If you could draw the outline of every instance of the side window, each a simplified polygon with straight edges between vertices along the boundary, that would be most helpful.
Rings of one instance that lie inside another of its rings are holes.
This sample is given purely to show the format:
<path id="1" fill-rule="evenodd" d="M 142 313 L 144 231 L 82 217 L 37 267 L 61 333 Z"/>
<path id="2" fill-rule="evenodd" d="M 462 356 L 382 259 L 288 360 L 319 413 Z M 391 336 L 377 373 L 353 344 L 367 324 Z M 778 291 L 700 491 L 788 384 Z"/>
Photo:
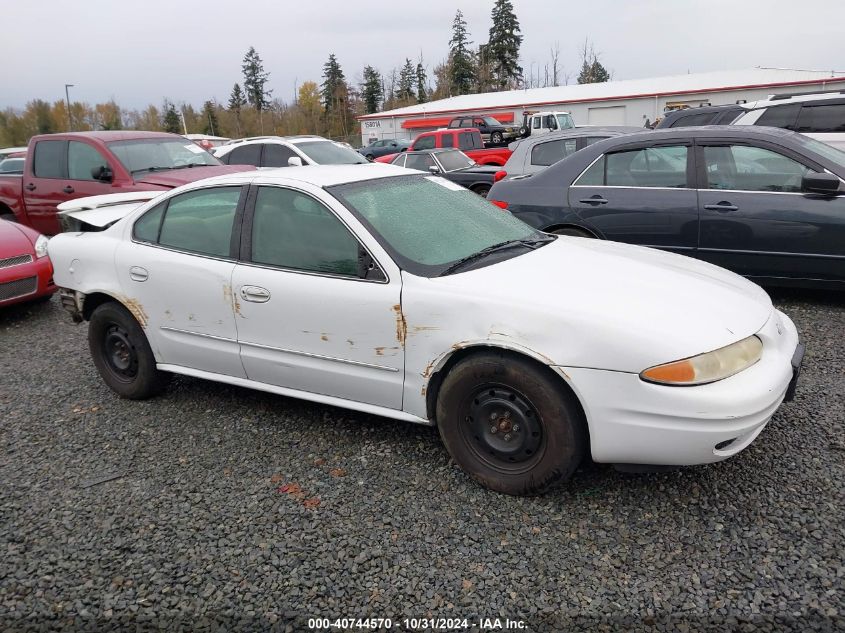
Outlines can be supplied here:
<path id="1" fill-rule="evenodd" d="M 254 143 L 236 148 L 229 153 L 227 164 L 234 165 L 249 165 L 260 166 L 260 160 L 261 144 Z"/>
<path id="2" fill-rule="evenodd" d="M 460 132 L 458 142 L 459 149 L 464 150 L 478 149 L 479 147 L 476 142 L 476 134 L 469 132 Z M 478 136 L 480 137 L 480 133 Z"/>
<path id="3" fill-rule="evenodd" d="M 705 113 L 697 113 L 679 117 L 677 120 L 672 123 L 669 127 L 683 127 L 702 126 L 710 124 L 712 120 L 718 113 L 707 112 Z"/>
<path id="4" fill-rule="evenodd" d="M 289 166 L 288 159 L 292 157 L 298 156 L 295 152 L 286 146 L 272 143 L 267 143 L 264 148 L 263 166 L 268 167 L 285 167 Z"/>
<path id="5" fill-rule="evenodd" d="M 541 127 L 542 121 L 542 117 L 538 116 L 534 116 L 536 117 L 533 117 L 533 128 L 536 129 L 540 129 Z"/>
<path id="6" fill-rule="evenodd" d="M 758 126 L 766 126 L 790 129 L 794 129 L 799 110 L 801 108 L 800 104 L 788 104 L 777 106 L 769 106 L 755 123 Z"/>
<path id="7" fill-rule="evenodd" d="M 432 134 L 431 136 L 418 137 L 414 145 L 414 150 L 420 150 L 433 149 L 435 146 L 435 138 Z"/>
<path id="8" fill-rule="evenodd" d="M 159 231 L 164 211 L 167 205 L 167 200 L 157 205 L 148 211 L 135 222 L 133 229 L 133 238 L 139 241 L 154 243 L 158 243 Z"/>
<path id="9" fill-rule="evenodd" d="M 470 128 L 474 126 L 471 119 L 462 119 L 460 125 L 460 127 L 466 128 Z"/>
<path id="10" fill-rule="evenodd" d="M 411 154 L 407 156 L 405 167 L 411 169 L 415 169 L 428 172 L 429 167 L 435 165 L 433 158 L 430 154 Z"/>
<path id="11" fill-rule="evenodd" d="M 707 176 L 707 188 L 749 191 L 785 192 L 801 192 L 801 178 L 812 170 L 788 157 L 763 148 L 739 145 L 732 146 L 704 146 L 704 159 Z"/>
<path id="12" fill-rule="evenodd" d="M 577 178 L 573 185 L 574 186 L 603 186 L 605 177 L 605 156 L 602 156 L 597 160 Z"/>
<path id="13" fill-rule="evenodd" d="M 608 137 L 582 137 L 582 148 L 590 145 L 599 141 L 604 140 Z"/>
<path id="14" fill-rule="evenodd" d="M 562 139 L 560 140 L 537 144 L 532 150 L 531 157 L 531 164 L 541 166 L 549 166 L 576 151 L 576 139 Z"/>
<path id="15" fill-rule="evenodd" d="M 475 119 L 473 122 L 472 126 L 478 128 L 486 127 L 486 124 L 484 120 L 480 119 Z"/>
<path id="16" fill-rule="evenodd" d="M 68 178 L 76 180 L 96 180 L 91 172 L 101 167 L 108 167 L 108 162 L 98 150 L 88 144 L 76 141 L 70 141 L 68 152 Z"/>
<path id="17" fill-rule="evenodd" d="M 343 275 L 357 278 L 359 244 L 337 217 L 322 204 L 310 196 L 293 190 L 275 187 L 261 187 L 256 198 L 252 227 L 252 262 L 303 271 Z"/>
<path id="18" fill-rule="evenodd" d="M 637 149 L 608 154 L 606 158 L 606 185 L 624 187 L 645 187 L 682 188 L 687 186 L 687 158 L 688 148 L 684 146 L 662 146 Z"/>
<path id="19" fill-rule="evenodd" d="M 845 132 L 845 103 L 840 104 L 818 105 L 805 105 L 801 108 L 796 125 L 796 131 L 807 133 L 822 133 Z"/>
<path id="20" fill-rule="evenodd" d="M 404 167 L 405 165 L 406 153 L 402 153 L 398 155 L 390 162 L 394 165 L 401 166 L 399 167 Z"/>
<path id="21" fill-rule="evenodd" d="M 443 134 L 441 138 L 441 143 L 442 147 L 446 148 L 450 148 L 454 147 L 454 134 Z"/>
<path id="22" fill-rule="evenodd" d="M 169 200 L 165 216 L 162 223 L 158 242 L 162 245 L 193 252 L 221 257 L 229 257 L 233 222 L 241 191 L 241 187 L 217 187 L 193 191 L 175 196 Z"/>
<path id="23" fill-rule="evenodd" d="M 34 176 L 41 178 L 61 178 L 65 177 L 65 162 L 67 146 L 67 141 L 40 141 L 36 143 L 34 150 Z"/>

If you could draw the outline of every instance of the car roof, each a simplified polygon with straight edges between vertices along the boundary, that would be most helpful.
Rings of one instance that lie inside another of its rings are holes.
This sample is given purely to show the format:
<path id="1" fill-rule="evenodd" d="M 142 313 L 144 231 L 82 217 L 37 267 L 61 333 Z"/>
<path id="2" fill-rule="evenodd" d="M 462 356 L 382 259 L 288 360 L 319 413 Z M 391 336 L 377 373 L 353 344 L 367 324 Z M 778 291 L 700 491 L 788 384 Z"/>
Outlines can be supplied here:
<path id="1" fill-rule="evenodd" d="M 92 131 L 72 132 L 44 135 L 40 135 L 45 137 L 49 136 L 75 138 L 84 137 L 105 142 L 125 140 L 129 140 L 161 138 L 175 139 L 186 142 L 189 140 L 180 135 L 163 132 L 140 131 L 128 130 L 113 130 L 111 131 Z"/>
<path id="2" fill-rule="evenodd" d="M 632 142 L 647 141 L 664 138 L 692 138 L 702 136 L 715 136 L 733 138 L 781 138 L 792 137 L 799 134 L 790 130 L 761 126 L 708 125 L 704 126 L 668 128 L 662 128 L 624 135 L 624 140 Z M 608 143 L 607 139 L 600 143 Z M 613 139 L 619 141 L 620 137 Z"/>
<path id="3" fill-rule="evenodd" d="M 314 185 L 321 188 L 330 186 L 403 175 L 407 176 L 410 172 L 406 169 L 386 163 L 366 163 L 354 165 L 312 165 L 300 167 L 283 167 L 256 171 L 242 172 L 214 177 L 200 181 L 204 184 L 238 184 L 252 182 L 262 184 L 290 184 L 290 180 Z"/>
<path id="4" fill-rule="evenodd" d="M 644 128 L 629 126 L 576 126 L 576 127 L 518 139 L 510 144 L 515 152 L 519 147 L 529 147 L 544 142 L 548 142 L 554 140 L 570 138 L 578 138 L 586 136 L 604 135 L 615 136 L 642 132 Z"/>

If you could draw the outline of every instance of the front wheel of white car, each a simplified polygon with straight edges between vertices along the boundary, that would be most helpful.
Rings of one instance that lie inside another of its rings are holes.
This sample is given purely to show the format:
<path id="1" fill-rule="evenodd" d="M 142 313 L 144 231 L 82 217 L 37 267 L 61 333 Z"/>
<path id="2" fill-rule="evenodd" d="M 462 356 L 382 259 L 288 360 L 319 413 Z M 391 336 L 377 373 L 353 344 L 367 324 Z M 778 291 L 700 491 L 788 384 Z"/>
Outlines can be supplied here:
<path id="1" fill-rule="evenodd" d="M 157 369 L 154 356 L 141 326 L 128 310 L 115 302 L 108 302 L 97 307 L 91 316 L 88 333 L 89 347 L 95 364 L 102 378 L 110 388 L 123 398 L 134 399 L 144 399 L 158 394 L 166 385 L 170 375 Z"/>
<path id="2" fill-rule="evenodd" d="M 556 483 L 570 477 L 580 463 L 585 447 L 585 425 L 580 408 L 562 384 L 548 371 L 523 358 L 505 353 L 487 352 L 471 356 L 456 364 L 444 379 L 437 401 L 437 420 L 442 439 L 451 456 L 471 477 L 486 487 L 505 494 L 522 495 L 539 493 Z"/>

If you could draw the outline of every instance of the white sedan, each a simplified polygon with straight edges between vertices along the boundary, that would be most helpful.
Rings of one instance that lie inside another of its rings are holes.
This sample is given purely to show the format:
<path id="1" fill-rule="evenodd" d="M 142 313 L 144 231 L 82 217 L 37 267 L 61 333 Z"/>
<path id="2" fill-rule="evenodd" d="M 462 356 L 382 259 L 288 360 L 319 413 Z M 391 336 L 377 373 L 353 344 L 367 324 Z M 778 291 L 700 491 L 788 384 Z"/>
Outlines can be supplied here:
<path id="1" fill-rule="evenodd" d="M 692 465 L 718 461 L 739 453 L 758 436 L 784 399 L 791 399 L 803 351 L 792 321 L 774 308 L 763 289 L 730 272 L 686 257 L 629 245 L 542 234 L 467 190 L 441 178 L 381 164 L 292 168 L 228 175 L 191 184 L 140 202 L 87 200 L 66 204 L 65 220 L 105 231 L 62 233 L 48 244 L 63 302 L 77 321 L 88 320 L 92 358 L 105 382 L 123 398 L 147 398 L 159 392 L 173 372 L 438 427 L 448 452 L 469 475 L 491 489 L 512 494 L 534 493 L 570 476 L 588 450 L 596 462 L 631 465 Z"/>

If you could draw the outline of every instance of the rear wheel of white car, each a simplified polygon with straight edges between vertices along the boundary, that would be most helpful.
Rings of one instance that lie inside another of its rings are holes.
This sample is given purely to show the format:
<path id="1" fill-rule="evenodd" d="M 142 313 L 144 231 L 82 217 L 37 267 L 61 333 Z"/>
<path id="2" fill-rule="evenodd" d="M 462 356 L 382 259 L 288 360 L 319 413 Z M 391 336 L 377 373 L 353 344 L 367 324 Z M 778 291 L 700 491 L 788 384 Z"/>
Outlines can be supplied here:
<path id="1" fill-rule="evenodd" d="M 437 401 L 437 419 L 442 440 L 453 459 L 474 479 L 486 487 L 499 492 L 515 495 L 534 494 L 570 477 L 579 464 L 584 452 L 585 438 L 583 415 L 564 385 L 547 371 L 527 359 L 505 353 L 488 352 L 471 356 L 455 365 L 444 379 Z"/>
<path id="2" fill-rule="evenodd" d="M 90 349 L 95 365 L 106 384 L 123 398 L 134 399 L 144 399 L 156 395 L 167 385 L 169 374 L 157 370 L 154 356 L 141 326 L 128 310 L 114 301 L 97 306 L 90 319 L 88 336 Z"/>

